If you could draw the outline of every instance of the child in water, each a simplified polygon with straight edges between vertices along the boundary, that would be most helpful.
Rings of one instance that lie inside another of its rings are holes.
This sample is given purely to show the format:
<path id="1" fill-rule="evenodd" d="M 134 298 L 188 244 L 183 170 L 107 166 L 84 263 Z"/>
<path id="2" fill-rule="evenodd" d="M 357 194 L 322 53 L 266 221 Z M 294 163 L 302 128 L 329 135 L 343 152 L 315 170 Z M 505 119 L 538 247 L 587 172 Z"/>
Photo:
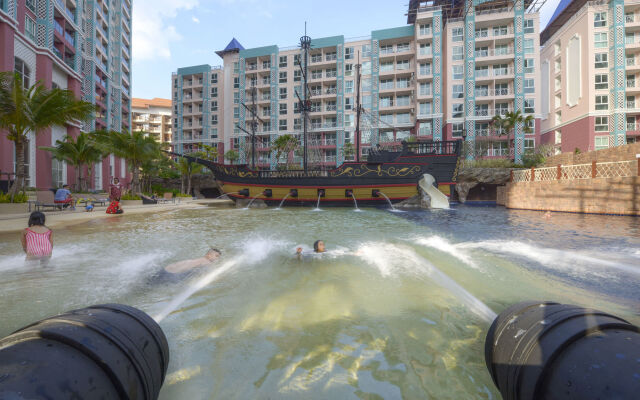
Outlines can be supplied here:
<path id="1" fill-rule="evenodd" d="M 324 242 L 321 240 L 316 240 L 313 245 L 314 251 L 314 253 L 323 253 L 326 251 Z M 296 255 L 299 260 L 301 260 L 304 256 L 302 251 L 302 247 L 298 247 L 296 250 Z"/>
<path id="2" fill-rule="evenodd" d="M 25 251 L 27 260 L 40 259 L 45 260 L 51 257 L 53 244 L 52 237 L 52 232 L 49 228 L 45 226 L 45 215 L 41 212 L 35 211 L 31 213 L 28 222 L 28 228 L 25 228 L 21 236 L 21 241 L 24 252 Z"/>

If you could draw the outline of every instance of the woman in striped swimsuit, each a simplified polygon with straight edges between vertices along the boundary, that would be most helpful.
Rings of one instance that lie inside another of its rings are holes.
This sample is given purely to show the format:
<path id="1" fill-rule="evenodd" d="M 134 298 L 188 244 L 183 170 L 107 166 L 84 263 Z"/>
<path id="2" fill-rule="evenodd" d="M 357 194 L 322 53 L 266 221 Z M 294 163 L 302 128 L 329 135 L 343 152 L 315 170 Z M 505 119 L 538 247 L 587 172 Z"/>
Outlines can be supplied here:
<path id="1" fill-rule="evenodd" d="M 47 259 L 51 257 L 53 244 L 52 237 L 52 231 L 45 226 L 45 216 L 42 212 L 36 211 L 31 213 L 28 224 L 29 227 L 22 232 L 21 241 L 27 260 L 36 259 Z"/>

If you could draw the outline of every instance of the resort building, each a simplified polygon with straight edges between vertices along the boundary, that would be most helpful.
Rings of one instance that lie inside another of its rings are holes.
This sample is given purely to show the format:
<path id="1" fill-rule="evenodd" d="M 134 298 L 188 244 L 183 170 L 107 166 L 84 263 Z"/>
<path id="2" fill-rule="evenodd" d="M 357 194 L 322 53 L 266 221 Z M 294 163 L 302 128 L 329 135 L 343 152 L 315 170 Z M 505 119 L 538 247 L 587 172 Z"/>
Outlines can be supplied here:
<path id="1" fill-rule="evenodd" d="M 640 134 L 640 1 L 634 0 L 589 1 L 583 0 L 561 0 L 548 25 L 541 34 L 541 43 L 544 47 L 541 52 L 542 94 L 542 142 L 554 144 L 559 151 L 568 152 L 578 149 L 582 151 L 596 150 L 635 142 Z"/>
<path id="2" fill-rule="evenodd" d="M 75 171 L 64 164 L 52 159 L 50 153 L 37 149 L 41 146 L 52 146 L 67 135 L 74 136 L 81 131 L 89 131 L 97 129 L 128 130 L 131 125 L 130 115 L 131 59 L 131 0 L 125 0 L 23 0 L 0 0 L 0 71 L 15 71 L 21 75 L 26 87 L 40 82 L 48 88 L 57 87 L 72 90 L 78 97 L 97 105 L 96 118 L 85 124 L 72 124 L 64 128 L 56 127 L 45 129 L 35 137 L 32 133 L 24 155 L 27 161 L 27 186 L 42 188 L 58 187 L 65 183 L 73 184 L 75 180 Z M 111 157 L 96 165 L 92 187 L 97 189 L 106 187 L 113 176 L 125 177 L 126 167 L 124 161 Z M 0 136 L 0 181 L 6 181 L 15 170 L 14 145 L 3 132 Z"/>
<path id="3" fill-rule="evenodd" d="M 481 157 L 508 157 L 510 147 L 518 160 L 526 150 L 534 148 L 539 141 L 540 124 L 539 17 L 536 5 L 529 1 L 466 2 L 412 1 L 409 5 L 407 26 L 372 31 L 367 38 L 347 39 L 342 36 L 313 38 L 308 62 L 311 109 L 308 144 L 318 157 L 318 163 L 323 167 L 339 166 L 351 153 L 343 151 L 345 144 L 355 143 L 357 76 L 357 66 L 361 65 L 361 128 L 363 158 L 371 147 L 395 145 L 414 136 L 418 141 L 466 139 Z M 302 128 L 297 93 L 301 95 L 302 72 L 300 66 L 301 52 L 298 46 L 282 48 L 275 45 L 245 49 L 234 38 L 224 50 L 217 52 L 223 62 L 219 68 L 206 65 L 182 68 L 172 75 L 174 145 L 177 152 L 197 151 L 201 143 L 217 145 L 219 156 L 229 149 L 239 149 L 240 162 L 247 162 L 247 135 L 241 128 L 251 132 L 252 108 L 257 110 L 259 139 L 256 154 L 259 168 L 274 168 L 276 158 L 269 144 L 283 133 L 300 135 Z M 499 136 L 489 125 L 491 117 L 515 110 L 535 117 L 530 127 L 518 126 L 515 131 L 515 145 L 508 146 L 507 136 Z"/>
<path id="4" fill-rule="evenodd" d="M 153 137 L 159 142 L 164 143 L 171 144 L 172 140 L 171 117 L 171 100 L 167 99 L 157 98 L 149 99 L 133 98 L 131 103 L 132 117 L 132 131 L 142 131 L 147 133 Z"/>

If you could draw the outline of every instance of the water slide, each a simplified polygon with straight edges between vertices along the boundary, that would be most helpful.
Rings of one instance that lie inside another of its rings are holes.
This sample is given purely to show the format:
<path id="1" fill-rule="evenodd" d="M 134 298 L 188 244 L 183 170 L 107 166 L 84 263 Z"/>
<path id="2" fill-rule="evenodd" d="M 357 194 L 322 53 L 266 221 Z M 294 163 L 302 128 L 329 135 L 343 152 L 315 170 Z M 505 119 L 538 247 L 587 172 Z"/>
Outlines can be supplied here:
<path id="1" fill-rule="evenodd" d="M 424 174 L 422 179 L 420 179 L 419 183 L 419 187 L 426 193 L 430 196 L 431 200 L 431 208 L 445 209 L 449 209 L 449 201 L 446 195 L 441 192 L 438 188 L 434 186 L 435 179 L 432 175 L 428 174 Z"/>

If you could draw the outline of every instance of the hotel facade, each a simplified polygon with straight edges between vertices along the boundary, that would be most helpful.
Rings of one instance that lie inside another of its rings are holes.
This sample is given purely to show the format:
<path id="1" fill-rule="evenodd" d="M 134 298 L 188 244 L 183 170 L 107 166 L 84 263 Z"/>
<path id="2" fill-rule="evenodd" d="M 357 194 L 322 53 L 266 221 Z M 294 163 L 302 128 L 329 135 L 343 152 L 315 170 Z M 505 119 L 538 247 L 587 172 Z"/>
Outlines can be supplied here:
<path id="1" fill-rule="evenodd" d="M 37 149 L 41 146 L 51 146 L 68 135 L 75 137 L 80 131 L 90 131 L 98 129 L 129 130 L 131 123 L 131 0 L 0 0 L 0 71 L 14 71 L 20 74 L 26 87 L 39 82 L 48 88 L 57 87 L 71 90 L 80 98 L 98 105 L 95 118 L 83 124 L 70 124 L 65 127 L 54 127 L 45 129 L 36 136 L 31 132 L 25 152 L 27 163 L 27 186 L 42 188 L 59 187 L 64 183 L 75 183 L 75 172 L 64 163 L 52 159 L 50 153 Z M 95 166 L 92 187 L 96 189 L 105 188 L 113 177 L 126 177 L 125 161 L 111 156 Z M 15 150 L 13 144 L 3 132 L 0 136 L 0 181 L 7 181 L 15 169 Z"/>
<path id="2" fill-rule="evenodd" d="M 553 144 L 559 151 L 566 152 L 578 150 L 587 151 L 617 146 L 637 141 L 640 134 L 640 0 L 603 0 L 597 1 L 575 0 L 562 0 L 558 6 L 548 25 L 541 34 L 543 48 L 541 52 L 542 96 L 542 142 Z"/>
<path id="3" fill-rule="evenodd" d="M 157 98 L 150 99 L 132 98 L 132 131 L 142 131 L 153 137 L 157 141 L 161 143 L 171 144 L 172 140 L 171 105 L 171 100 L 167 99 Z"/>
<path id="4" fill-rule="evenodd" d="M 410 1 L 407 26 L 373 31 L 365 38 L 346 39 L 342 36 L 314 38 L 308 64 L 311 100 L 308 145 L 320 153 L 320 162 L 323 167 L 339 166 L 345 159 L 344 145 L 353 142 L 356 120 L 356 67 L 361 64 L 361 124 L 363 157 L 372 146 L 393 144 L 411 138 L 435 141 L 465 139 L 481 157 L 508 157 L 510 147 L 516 160 L 539 143 L 540 127 L 539 17 L 532 2 L 510 1 L 487 4 L 478 0 L 464 2 Z M 274 168 L 276 160 L 269 144 L 283 133 L 301 135 L 302 125 L 296 93 L 301 94 L 302 73 L 298 63 L 302 54 L 298 47 L 281 48 L 276 45 L 245 49 L 234 38 L 225 49 L 216 53 L 222 58 L 222 67 L 203 65 L 178 69 L 172 76 L 174 150 L 181 153 L 197 151 L 202 143 L 216 145 L 220 156 L 230 149 L 238 149 L 241 162 L 247 162 L 247 136 L 238 126 L 250 130 L 251 113 L 242 104 L 253 107 L 254 100 L 260 121 L 258 126 L 259 138 L 256 153 L 259 168 Z M 516 110 L 535 117 L 530 129 L 518 126 L 511 146 L 488 125 L 492 117 Z"/>

